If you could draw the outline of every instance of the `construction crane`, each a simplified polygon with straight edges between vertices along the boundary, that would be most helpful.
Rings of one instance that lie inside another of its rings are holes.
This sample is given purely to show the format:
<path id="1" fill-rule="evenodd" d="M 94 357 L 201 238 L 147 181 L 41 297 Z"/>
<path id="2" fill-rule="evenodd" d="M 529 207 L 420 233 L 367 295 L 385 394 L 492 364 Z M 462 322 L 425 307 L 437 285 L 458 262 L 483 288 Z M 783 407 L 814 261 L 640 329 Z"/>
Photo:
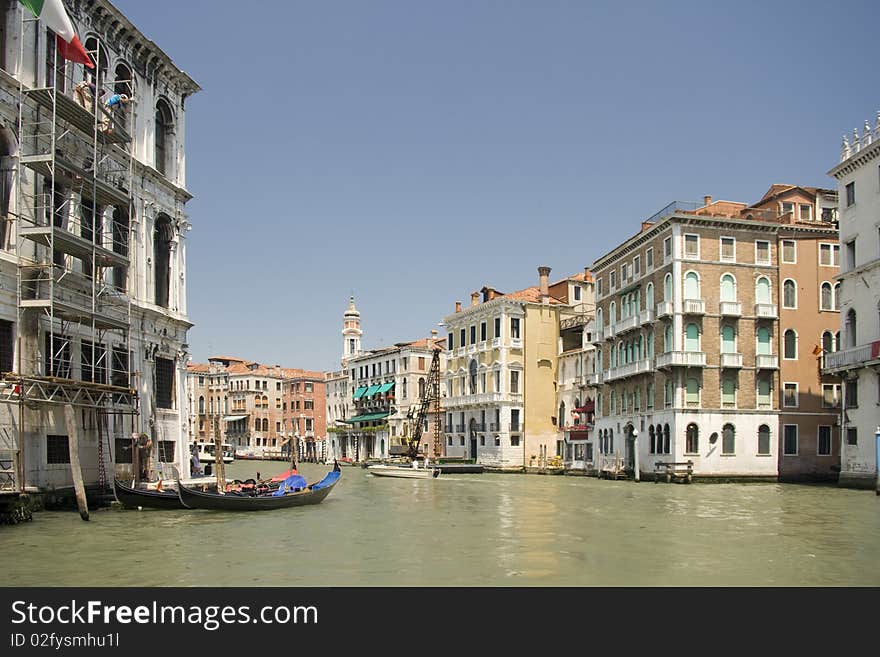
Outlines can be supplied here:
<path id="1" fill-rule="evenodd" d="M 434 436 L 433 447 L 434 457 L 438 458 L 441 454 L 441 419 L 440 396 L 440 349 L 434 345 L 432 359 L 425 387 L 417 411 L 411 406 L 407 414 L 407 418 L 412 424 L 412 430 L 401 439 L 407 450 L 407 456 L 414 460 L 418 457 L 420 444 L 423 432 L 430 414 L 434 413 Z"/>

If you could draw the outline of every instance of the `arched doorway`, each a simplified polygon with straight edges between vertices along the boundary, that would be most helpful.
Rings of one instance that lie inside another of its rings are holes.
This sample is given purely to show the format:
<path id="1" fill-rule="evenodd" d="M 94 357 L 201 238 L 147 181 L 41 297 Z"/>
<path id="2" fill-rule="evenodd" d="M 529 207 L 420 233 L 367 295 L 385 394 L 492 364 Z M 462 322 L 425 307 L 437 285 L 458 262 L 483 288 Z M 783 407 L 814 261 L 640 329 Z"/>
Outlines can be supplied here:
<path id="1" fill-rule="evenodd" d="M 470 451 L 468 457 L 474 460 L 475 464 L 477 461 L 477 422 L 475 418 L 471 418 L 469 425 Z"/>

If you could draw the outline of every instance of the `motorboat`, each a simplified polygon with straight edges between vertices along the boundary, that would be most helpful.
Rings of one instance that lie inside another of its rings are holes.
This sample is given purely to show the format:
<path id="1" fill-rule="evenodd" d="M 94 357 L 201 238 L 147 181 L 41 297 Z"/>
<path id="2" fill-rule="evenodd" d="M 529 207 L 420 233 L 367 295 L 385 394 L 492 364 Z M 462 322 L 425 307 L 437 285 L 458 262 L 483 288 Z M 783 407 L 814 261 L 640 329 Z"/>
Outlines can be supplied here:
<path id="1" fill-rule="evenodd" d="M 196 443 L 199 462 L 202 464 L 215 464 L 215 446 L 214 442 L 208 442 L 200 441 Z M 227 464 L 233 462 L 235 458 L 235 451 L 233 445 L 224 442 L 221 447 L 222 453 L 222 461 Z"/>
<path id="2" fill-rule="evenodd" d="M 412 461 L 411 464 L 389 464 L 385 463 L 381 464 L 371 465 L 366 468 L 368 473 L 380 477 L 390 477 L 420 479 L 428 479 L 437 478 L 440 474 L 440 469 L 436 467 L 432 467 L 426 464 L 420 465 L 418 461 Z"/>

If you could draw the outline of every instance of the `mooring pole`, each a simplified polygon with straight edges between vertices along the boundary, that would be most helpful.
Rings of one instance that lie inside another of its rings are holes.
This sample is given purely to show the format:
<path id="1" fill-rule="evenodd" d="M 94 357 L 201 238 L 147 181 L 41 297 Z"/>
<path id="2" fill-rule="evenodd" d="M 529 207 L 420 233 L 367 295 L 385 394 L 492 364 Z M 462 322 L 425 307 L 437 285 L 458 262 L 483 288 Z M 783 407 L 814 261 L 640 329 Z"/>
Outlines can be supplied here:
<path id="1" fill-rule="evenodd" d="M 77 503 L 81 518 L 85 521 L 89 521 L 89 514 L 79 455 L 78 430 L 76 423 L 76 418 L 74 409 L 71 404 L 66 404 L 64 408 L 65 421 L 68 434 L 69 454 L 69 458 Z"/>

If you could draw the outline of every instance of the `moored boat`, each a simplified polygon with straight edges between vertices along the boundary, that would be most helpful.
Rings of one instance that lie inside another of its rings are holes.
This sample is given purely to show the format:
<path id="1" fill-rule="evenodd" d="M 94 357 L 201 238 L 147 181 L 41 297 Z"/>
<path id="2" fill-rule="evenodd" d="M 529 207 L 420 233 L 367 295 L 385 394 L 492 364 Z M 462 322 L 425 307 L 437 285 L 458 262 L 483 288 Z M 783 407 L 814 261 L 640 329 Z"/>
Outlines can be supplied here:
<path id="1" fill-rule="evenodd" d="M 375 476 L 405 478 L 426 479 L 437 478 L 440 474 L 440 469 L 433 467 L 418 467 L 402 465 L 379 464 L 367 466 L 367 472 Z"/>
<path id="2" fill-rule="evenodd" d="M 114 491 L 117 499 L 124 507 L 131 508 L 178 509 L 185 509 L 176 490 L 152 490 L 128 486 L 114 478 Z"/>
<path id="3" fill-rule="evenodd" d="M 292 475 L 283 481 L 277 490 L 261 495 L 238 494 L 232 493 L 221 494 L 197 490 L 178 483 L 178 492 L 180 501 L 186 508 L 195 509 L 247 511 L 271 510 L 320 503 L 325 499 L 337 482 L 341 474 L 337 464 L 322 480 L 309 485 L 301 475 Z"/>

